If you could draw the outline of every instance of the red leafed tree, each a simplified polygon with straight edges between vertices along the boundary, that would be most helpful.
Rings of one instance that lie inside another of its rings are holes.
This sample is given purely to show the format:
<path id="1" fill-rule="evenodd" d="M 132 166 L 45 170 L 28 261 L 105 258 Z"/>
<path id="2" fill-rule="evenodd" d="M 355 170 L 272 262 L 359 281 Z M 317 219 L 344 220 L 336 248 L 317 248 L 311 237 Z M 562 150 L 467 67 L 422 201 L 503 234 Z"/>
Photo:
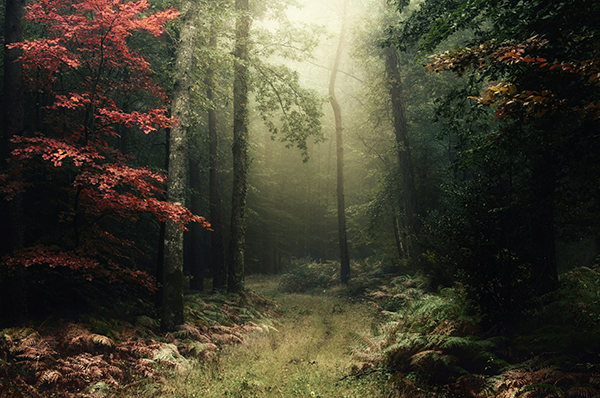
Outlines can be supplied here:
<path id="1" fill-rule="evenodd" d="M 29 205 L 46 209 L 30 209 L 37 214 L 51 214 L 40 220 L 32 220 L 44 225 L 45 234 L 30 220 L 27 246 L 2 258 L 2 264 L 10 269 L 33 266 L 62 267 L 72 270 L 79 279 L 125 282 L 155 290 L 156 286 L 149 274 L 135 268 L 130 259 L 139 249 L 135 241 L 116 232 L 121 226 L 132 224 L 148 214 L 161 221 L 172 220 L 184 227 L 187 222 L 200 222 L 209 227 L 204 218 L 194 215 L 184 207 L 162 200 L 165 176 L 147 169 L 130 167 L 129 158 L 114 147 L 124 130 L 139 130 L 147 134 L 157 129 L 170 127 L 173 122 L 162 104 L 168 100 L 166 94 L 152 79 L 152 72 L 146 59 L 128 46 L 128 40 L 134 31 L 145 31 L 156 37 L 164 33 L 164 24 L 178 16 L 178 11 L 174 9 L 148 14 L 148 1 L 98 0 L 41 0 L 26 7 L 26 20 L 45 26 L 46 37 L 13 45 L 23 50 L 22 59 L 26 84 L 33 96 L 42 103 L 38 110 L 41 121 L 35 133 L 12 138 L 16 148 L 11 154 L 17 167 L 0 176 L 1 190 L 9 201 L 17 192 L 29 195 Z M 132 97 L 137 98 L 135 110 L 127 100 Z"/>

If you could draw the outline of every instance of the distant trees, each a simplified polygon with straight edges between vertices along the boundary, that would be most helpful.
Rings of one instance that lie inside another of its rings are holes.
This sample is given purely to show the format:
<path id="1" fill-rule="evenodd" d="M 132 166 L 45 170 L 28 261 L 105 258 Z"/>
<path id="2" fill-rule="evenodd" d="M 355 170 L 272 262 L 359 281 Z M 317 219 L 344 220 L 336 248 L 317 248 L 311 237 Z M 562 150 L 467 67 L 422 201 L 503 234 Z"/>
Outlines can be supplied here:
<path id="1" fill-rule="evenodd" d="M 263 120 L 265 129 L 275 138 L 300 148 L 303 157 L 308 158 L 307 140 L 311 137 L 320 138 L 320 120 L 322 99 L 313 92 L 302 87 L 297 74 L 288 67 L 267 62 L 275 54 L 288 58 L 303 58 L 315 45 L 314 35 L 294 26 L 284 17 L 287 4 L 263 3 L 256 7 L 239 0 L 233 8 L 225 2 L 217 2 L 199 10 L 207 23 L 202 25 L 203 33 L 197 43 L 196 64 L 204 65 L 194 77 L 194 99 L 196 106 L 192 113 L 194 136 L 199 149 L 208 141 L 208 148 L 199 150 L 208 152 L 208 159 L 204 165 L 208 167 L 208 197 L 213 230 L 210 234 L 211 254 L 204 257 L 212 261 L 213 291 L 241 292 L 244 288 L 247 212 L 246 200 L 248 185 L 250 134 L 250 120 L 252 115 L 258 115 Z M 280 23 L 276 33 L 252 24 L 253 19 L 268 16 Z M 231 179 L 231 202 L 221 201 L 222 175 Z M 219 152 L 218 143 L 231 143 L 231 153 Z M 225 228 L 222 221 L 228 214 L 230 218 L 229 229 Z M 234 33 L 235 41 L 228 40 L 230 32 Z M 236 23 L 233 32 L 227 21 Z M 201 276 L 193 276 L 192 286 Z M 201 121 L 204 116 L 208 122 L 205 127 Z M 207 192 L 195 192 L 193 196 L 202 195 Z M 197 239 L 191 245 L 199 245 Z"/>
<path id="2" fill-rule="evenodd" d="M 207 111 L 207 124 L 209 144 L 209 198 L 210 218 L 214 226 L 214 231 L 211 235 L 211 255 L 213 279 L 213 291 L 219 291 L 225 289 L 227 285 L 227 269 L 225 261 L 225 241 L 224 233 L 225 229 L 220 189 L 219 166 L 220 167 L 218 145 L 219 137 L 217 124 L 218 118 L 217 106 L 214 101 L 216 100 L 215 91 L 217 87 L 216 80 L 216 74 L 212 66 L 206 70 L 206 99 L 211 102 Z M 218 33 L 216 27 L 216 22 L 212 20 L 210 28 L 209 48 L 216 51 L 218 42 Z"/>

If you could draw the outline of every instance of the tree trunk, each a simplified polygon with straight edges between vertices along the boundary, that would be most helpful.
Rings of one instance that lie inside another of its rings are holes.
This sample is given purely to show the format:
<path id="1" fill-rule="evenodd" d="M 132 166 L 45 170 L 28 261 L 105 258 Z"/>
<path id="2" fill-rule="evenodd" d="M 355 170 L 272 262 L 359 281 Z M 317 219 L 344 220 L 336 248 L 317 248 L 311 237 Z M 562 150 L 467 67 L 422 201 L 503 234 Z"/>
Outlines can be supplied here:
<path id="1" fill-rule="evenodd" d="M 271 214 L 267 212 L 262 218 L 265 227 L 261 234 L 262 246 L 262 263 L 261 272 L 268 274 L 276 274 L 275 253 L 275 248 L 274 223 Z M 273 178 L 273 142 L 271 134 L 266 133 L 264 137 L 265 143 L 265 170 L 268 174 L 269 178 Z M 269 206 L 273 206 L 275 202 L 273 187 L 268 183 L 263 189 L 264 196 Z"/>
<path id="2" fill-rule="evenodd" d="M 14 136 L 22 134 L 24 129 L 24 89 L 21 63 L 18 59 L 22 52 L 20 49 L 9 49 L 5 47 L 4 66 L 3 109 L 4 107 L 2 139 L 0 143 L 0 153 L 2 161 L 9 158 L 12 145 L 9 140 Z M 2 222 L 2 248 L 0 256 L 20 248 L 24 247 L 24 212 L 22 195 L 18 195 L 10 201 L 4 201 L 0 207 L 2 218 L 7 222 Z M 3 301 L 7 305 L 10 318 L 16 323 L 20 323 L 28 318 L 27 293 L 26 272 L 25 268 L 20 268 L 10 277 L 4 281 L 7 285 L 3 291 L 7 296 Z M 6 0 L 5 13 L 4 45 L 23 41 L 23 19 L 25 2 L 21 0 Z M 10 168 L 14 166 L 10 161 L 0 167 Z"/>
<path id="3" fill-rule="evenodd" d="M 555 209 L 556 172 L 554 168 L 555 161 L 547 151 L 542 149 L 536 163 L 533 167 L 532 183 L 533 195 L 533 203 L 536 207 L 531 210 L 532 218 L 532 258 L 533 274 L 537 278 L 534 287 L 536 294 L 540 296 L 556 289 L 558 285 L 558 276 L 556 252 L 554 209 Z"/>
<path id="4" fill-rule="evenodd" d="M 178 122 L 171 130 L 169 144 L 169 162 L 167 195 L 170 202 L 183 205 L 185 201 L 185 188 L 187 177 L 187 139 L 190 126 L 190 97 L 194 56 L 198 5 L 195 0 L 183 2 L 182 17 L 182 24 L 178 49 L 176 58 L 172 113 Z M 165 331 L 174 330 L 175 326 L 183 324 L 184 320 L 183 311 L 183 229 L 173 221 L 167 220 L 165 232 L 164 251 L 164 264 L 162 320 L 161 328 Z"/>
<path id="5" fill-rule="evenodd" d="M 190 289 L 200 291 L 204 291 L 204 262 L 202 256 L 202 240 L 203 228 L 201 224 L 197 223 L 193 223 L 189 228 L 190 237 L 189 242 L 190 246 L 189 251 L 189 270 L 191 278 L 190 285 Z M 192 190 L 190 209 L 194 214 L 202 214 L 202 200 L 200 194 L 202 183 L 199 163 L 197 159 L 189 159 L 189 176 L 190 186 Z"/>
<path id="6" fill-rule="evenodd" d="M 408 131 L 408 127 L 402 95 L 402 83 L 400 71 L 400 65 L 397 50 L 392 47 L 388 47 L 385 54 L 386 60 L 386 70 L 392 104 L 393 119 L 396 144 L 398 159 L 402 181 L 405 214 L 408 230 L 408 254 L 415 267 L 421 254 L 421 249 L 418 242 L 418 238 L 420 231 L 420 221 L 418 217 L 418 206 L 415 183 L 413 163 L 411 155 Z"/>
<path id="7" fill-rule="evenodd" d="M 242 292 L 244 288 L 245 219 L 247 190 L 247 163 L 248 129 L 248 70 L 247 66 L 250 23 L 248 0 L 235 0 L 235 7 L 238 14 L 236 25 L 236 34 L 234 70 L 234 97 L 233 144 L 232 148 L 233 156 L 233 181 L 230 250 L 230 260 L 228 286 L 228 292 Z"/>
<path id="8" fill-rule="evenodd" d="M 218 147 L 217 113 L 213 103 L 208 111 L 209 153 L 209 194 L 210 220 L 213 230 L 211 234 L 211 251 L 213 282 L 213 292 L 217 292 L 226 290 L 227 280 L 227 270 L 225 262 L 225 250 L 223 229 L 224 228 L 218 171 L 219 166 Z M 215 85 L 214 76 L 214 71 L 208 68 L 206 77 L 207 95 L 207 99 L 212 102 L 214 101 L 214 89 Z M 211 35 L 209 44 L 212 49 L 216 49 L 217 45 L 217 33 L 213 26 L 211 30 Z"/>
<path id="9" fill-rule="evenodd" d="M 399 221 L 395 210 L 392 219 L 395 243 L 398 256 L 398 259 L 401 260 L 406 257 L 405 256 L 404 251 L 400 229 L 398 223 Z"/>
<path id="10" fill-rule="evenodd" d="M 155 306 L 157 309 L 162 308 L 163 294 L 164 278 L 165 246 L 166 222 L 162 221 L 159 225 L 157 259 L 155 276 L 158 287 L 158 291 L 155 297 Z M 169 162 L 170 128 L 167 127 L 165 137 L 165 155 L 164 164 L 165 170 L 169 170 Z M 166 196 L 161 199 L 166 201 Z"/>
<path id="11" fill-rule="evenodd" d="M 337 203 L 338 225 L 338 236 L 341 265 L 341 282 L 345 284 L 348 282 L 350 275 L 350 264 L 347 239 L 344 191 L 344 163 L 343 140 L 343 131 L 341 109 L 339 104 L 335 96 L 335 84 L 339 67 L 345 39 L 345 20 L 343 20 L 339 40 L 329 84 L 329 95 L 335 118 L 336 138 L 337 168 Z M 344 6 L 344 14 L 343 18 L 345 19 L 345 3 Z"/>

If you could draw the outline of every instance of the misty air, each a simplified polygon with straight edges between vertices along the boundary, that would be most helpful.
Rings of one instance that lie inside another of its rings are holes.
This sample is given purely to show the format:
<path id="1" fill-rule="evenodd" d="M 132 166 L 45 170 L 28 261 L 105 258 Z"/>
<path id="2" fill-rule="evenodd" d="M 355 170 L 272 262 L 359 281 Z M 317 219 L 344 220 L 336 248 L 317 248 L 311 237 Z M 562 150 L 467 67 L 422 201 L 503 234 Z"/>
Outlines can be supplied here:
<path id="1" fill-rule="evenodd" d="M 600 397 L 600 103 L 600 3 L 596 1 L 386 0 L 6 0 L 0 9 L 3 32 L 0 156 L 0 398 L 335 397 L 427 398 Z"/>

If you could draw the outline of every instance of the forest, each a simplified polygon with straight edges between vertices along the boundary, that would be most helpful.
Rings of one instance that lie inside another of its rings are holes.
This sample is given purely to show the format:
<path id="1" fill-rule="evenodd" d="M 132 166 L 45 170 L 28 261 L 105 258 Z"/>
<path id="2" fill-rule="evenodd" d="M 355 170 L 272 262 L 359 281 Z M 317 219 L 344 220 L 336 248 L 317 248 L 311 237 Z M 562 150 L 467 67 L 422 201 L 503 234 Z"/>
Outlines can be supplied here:
<path id="1" fill-rule="evenodd" d="M 0 6 L 2 32 L 0 162 L 0 398 L 33 397 L 476 397 L 600 397 L 600 1 L 586 0 L 5 0 Z"/>

